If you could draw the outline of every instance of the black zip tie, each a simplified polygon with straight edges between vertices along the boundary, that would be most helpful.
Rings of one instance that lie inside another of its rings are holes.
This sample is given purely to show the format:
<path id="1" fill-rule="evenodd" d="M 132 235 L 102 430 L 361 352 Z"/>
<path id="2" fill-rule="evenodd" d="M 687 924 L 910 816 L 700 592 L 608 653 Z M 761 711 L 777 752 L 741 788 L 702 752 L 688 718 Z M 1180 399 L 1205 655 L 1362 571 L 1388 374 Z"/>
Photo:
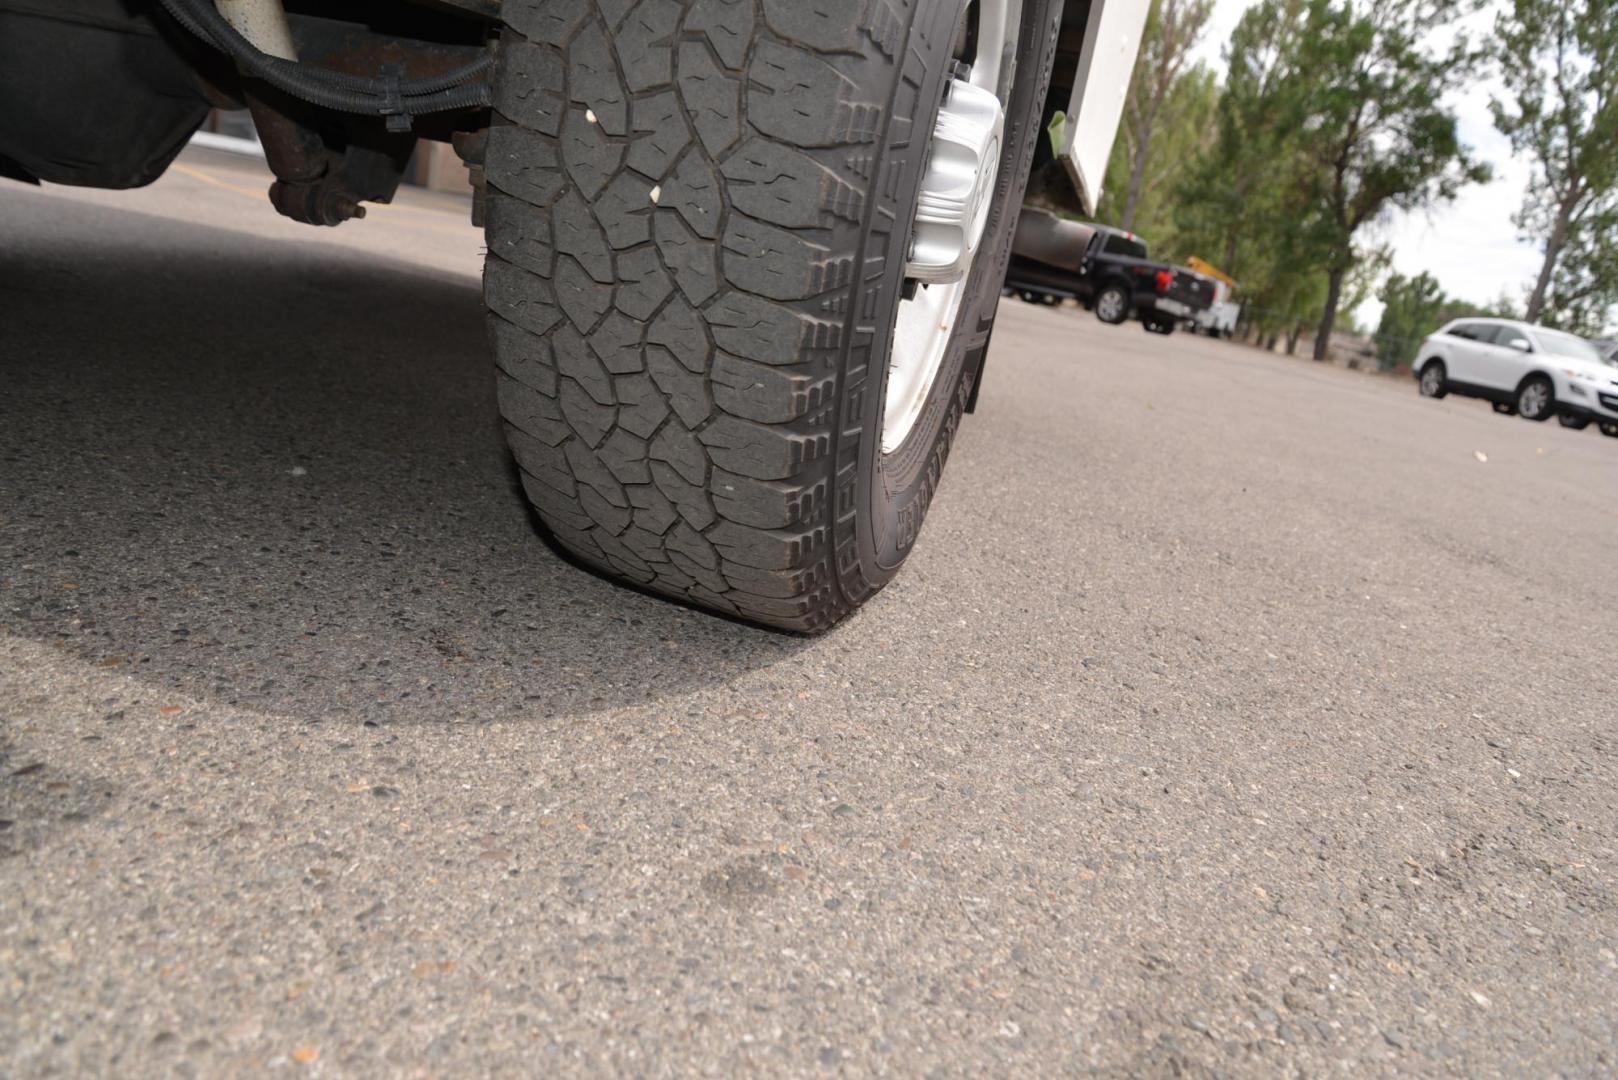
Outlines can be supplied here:
<path id="1" fill-rule="evenodd" d="M 402 133 L 411 130 L 412 123 L 411 118 L 405 111 L 400 86 L 401 68 L 397 65 L 387 64 L 380 67 L 377 78 L 381 83 L 382 102 L 379 108 L 380 114 L 386 118 L 386 127 L 388 131 Z"/>

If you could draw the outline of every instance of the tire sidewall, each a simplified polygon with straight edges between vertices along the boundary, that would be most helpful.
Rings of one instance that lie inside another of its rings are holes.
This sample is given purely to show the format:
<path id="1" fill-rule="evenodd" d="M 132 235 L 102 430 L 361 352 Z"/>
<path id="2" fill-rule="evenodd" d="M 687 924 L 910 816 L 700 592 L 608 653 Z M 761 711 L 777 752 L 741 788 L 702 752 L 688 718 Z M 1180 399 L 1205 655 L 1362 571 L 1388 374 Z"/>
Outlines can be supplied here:
<path id="1" fill-rule="evenodd" d="M 1000 299 L 1022 187 L 1035 145 L 1060 12 L 1049 0 L 1025 0 L 1016 60 L 1017 68 L 1007 112 L 993 207 L 950 340 L 928 398 L 907 441 L 890 454 L 883 454 L 880 437 L 893 326 L 903 282 L 903 259 L 890 257 L 876 308 L 888 316 L 868 354 L 878 377 L 868 378 L 862 402 L 845 401 L 845 409 L 858 415 L 861 431 L 852 495 L 855 506 L 853 559 L 839 557 L 837 570 L 852 600 L 890 580 L 911 551 L 933 496 L 973 386 L 967 355 L 985 343 Z M 907 51 L 907 74 L 912 64 L 925 69 L 907 116 L 897 106 L 889 125 L 884 161 L 900 168 L 901 183 L 871 190 L 876 214 L 905 224 L 890 252 L 908 251 L 910 226 L 925 158 L 911 147 L 916 132 L 932 132 L 954 36 L 967 0 L 930 4 L 922 0 L 915 17 Z"/>

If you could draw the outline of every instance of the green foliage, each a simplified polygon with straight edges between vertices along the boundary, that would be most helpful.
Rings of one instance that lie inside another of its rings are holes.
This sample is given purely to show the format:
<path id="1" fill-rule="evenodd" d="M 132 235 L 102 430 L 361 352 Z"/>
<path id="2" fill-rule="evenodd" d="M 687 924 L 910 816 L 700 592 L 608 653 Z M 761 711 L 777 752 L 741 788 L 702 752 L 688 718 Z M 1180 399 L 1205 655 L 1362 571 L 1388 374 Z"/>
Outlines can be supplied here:
<path id="1" fill-rule="evenodd" d="M 1226 47 L 1223 86 L 1204 68 L 1188 67 L 1165 79 L 1180 31 L 1164 28 L 1171 18 L 1199 27 L 1202 9 L 1191 0 L 1155 0 L 1099 216 L 1112 223 L 1129 221 L 1168 259 L 1201 255 L 1240 281 L 1247 323 L 1264 341 L 1314 326 L 1317 356 L 1323 355 L 1339 316 L 1373 294 L 1386 274 L 1390 254 L 1373 241 L 1394 214 L 1439 206 L 1491 173 L 1460 140 L 1450 101 L 1476 77 L 1482 55 L 1498 57 L 1510 102 L 1495 102 L 1496 123 L 1537 166 L 1516 225 L 1546 252 L 1544 271 L 1528 297 L 1528 317 L 1588 335 L 1618 322 L 1618 0 L 1508 0 L 1488 46 L 1475 49 L 1455 24 L 1479 0 L 1258 0 L 1245 11 Z M 1436 292 L 1432 278 L 1391 276 L 1381 286 L 1387 310 L 1377 331 L 1384 363 L 1401 363 L 1424 335 L 1449 318 L 1483 309 Z M 1517 304 L 1503 298 L 1486 310 L 1512 315 Z M 1148 131 L 1150 151 L 1142 168 L 1140 131 Z"/>
<path id="2" fill-rule="evenodd" d="M 1318 192 L 1300 148 L 1295 117 L 1306 75 L 1298 65 L 1308 11 L 1306 0 L 1262 0 L 1243 14 L 1226 50 L 1228 67 L 1224 91 L 1217 105 L 1214 130 L 1204 149 L 1191 160 L 1174 189 L 1178 246 L 1206 257 L 1241 282 L 1250 322 L 1264 337 L 1291 328 L 1324 303 L 1326 288 L 1317 219 Z"/>
<path id="3" fill-rule="evenodd" d="M 1521 315 L 1507 298 L 1501 298 L 1488 305 L 1478 305 L 1446 295 L 1437 279 L 1425 271 L 1412 276 L 1393 273 L 1387 276 L 1377 296 L 1385 306 L 1374 336 L 1379 360 L 1384 370 L 1412 364 L 1422 340 L 1453 319 L 1471 316 L 1517 318 Z"/>
<path id="4" fill-rule="evenodd" d="M 1501 71 L 1512 100 L 1492 102 L 1496 126 L 1511 139 L 1514 150 L 1534 159 L 1534 172 L 1515 222 L 1524 238 L 1539 245 L 1543 253 L 1542 267 L 1528 301 L 1527 317 L 1581 333 L 1594 334 L 1618 318 L 1618 0 L 1514 0 L 1496 23 L 1500 55 L 1513 58 Z"/>
<path id="5" fill-rule="evenodd" d="M 1412 363 L 1421 340 L 1444 322 L 1440 315 L 1447 299 L 1438 281 L 1425 271 L 1410 278 L 1396 273 L 1387 276 L 1378 297 L 1385 306 L 1375 334 L 1378 359 L 1385 370 Z"/>
<path id="6" fill-rule="evenodd" d="M 1199 64 L 1186 71 L 1169 92 L 1156 125 L 1132 221 L 1126 226 L 1124 216 L 1133 169 L 1133 143 L 1126 132 L 1120 135 L 1108 165 L 1103 198 L 1097 214 L 1098 220 L 1143 234 L 1151 241 L 1154 251 L 1176 259 L 1194 253 L 1179 242 L 1175 221 L 1175 182 L 1186 161 L 1199 153 L 1211 139 L 1219 94 L 1216 74 L 1205 65 Z"/>
<path id="7" fill-rule="evenodd" d="M 1458 139 L 1455 118 L 1441 99 L 1471 74 L 1474 59 L 1463 36 L 1445 51 L 1434 51 L 1428 43 L 1460 12 L 1456 0 L 1384 0 L 1362 4 L 1351 0 L 1311 0 L 1298 51 L 1299 87 L 1288 99 L 1288 123 L 1296 128 L 1299 151 L 1318 197 L 1315 234 L 1327 257 L 1328 293 L 1316 335 L 1315 356 L 1324 359 L 1341 300 L 1341 286 L 1359 257 L 1355 242 L 1361 231 L 1394 210 L 1413 210 L 1453 199 L 1463 185 L 1488 179 L 1490 173 Z"/>
<path id="8" fill-rule="evenodd" d="M 1187 62 L 1205 28 L 1214 0 L 1151 0 L 1141 43 L 1124 108 L 1119 137 L 1109 164 L 1099 217 L 1127 230 L 1146 231 L 1146 226 L 1157 224 L 1152 215 L 1161 200 L 1163 181 L 1183 155 L 1194 150 L 1205 135 L 1217 89 L 1214 74 L 1201 64 L 1188 69 Z M 1157 235 L 1154 242 L 1161 244 L 1164 237 Z"/>

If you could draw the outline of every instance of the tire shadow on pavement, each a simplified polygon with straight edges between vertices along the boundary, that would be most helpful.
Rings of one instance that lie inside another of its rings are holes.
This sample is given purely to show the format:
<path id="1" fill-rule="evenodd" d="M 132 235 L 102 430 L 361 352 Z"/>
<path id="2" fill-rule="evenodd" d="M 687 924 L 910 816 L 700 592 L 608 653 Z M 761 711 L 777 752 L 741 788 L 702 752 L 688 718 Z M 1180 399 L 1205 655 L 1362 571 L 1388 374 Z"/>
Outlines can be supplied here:
<path id="1" fill-rule="evenodd" d="M 0 261 L 0 297 L 8 309 L 0 365 L 0 628 L 151 683 L 222 703 L 375 720 L 545 716 L 654 702 L 792 657 L 805 642 L 713 618 L 609 584 L 566 563 L 537 537 L 499 429 L 478 281 L 355 253 L 36 196 L 0 209 L 8 239 Z"/>

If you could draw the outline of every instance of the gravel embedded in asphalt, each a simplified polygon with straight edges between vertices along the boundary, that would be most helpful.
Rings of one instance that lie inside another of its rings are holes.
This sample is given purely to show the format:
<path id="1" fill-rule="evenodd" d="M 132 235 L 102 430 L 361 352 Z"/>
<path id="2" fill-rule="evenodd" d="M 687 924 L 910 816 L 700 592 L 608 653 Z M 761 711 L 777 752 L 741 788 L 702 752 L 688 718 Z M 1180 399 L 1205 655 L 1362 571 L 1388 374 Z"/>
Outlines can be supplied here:
<path id="1" fill-rule="evenodd" d="M 1420 399 L 1411 380 L 1374 377 L 1007 300 L 978 414 L 966 423 L 915 556 L 896 582 L 833 634 L 806 640 L 754 630 L 616 587 L 561 560 L 536 534 L 500 438 L 476 281 L 479 241 L 455 200 L 413 195 L 363 221 L 319 233 L 275 219 L 252 168 L 196 153 L 153 188 L 121 194 L 0 186 L 0 967 L 0 1072 L 20 1076 L 227 1074 L 280 1066 L 314 1075 L 870 1073 L 1613 1072 L 1618 714 L 1607 673 L 1618 626 L 1610 580 L 1618 501 L 1618 441 L 1495 415 L 1477 401 Z"/>

